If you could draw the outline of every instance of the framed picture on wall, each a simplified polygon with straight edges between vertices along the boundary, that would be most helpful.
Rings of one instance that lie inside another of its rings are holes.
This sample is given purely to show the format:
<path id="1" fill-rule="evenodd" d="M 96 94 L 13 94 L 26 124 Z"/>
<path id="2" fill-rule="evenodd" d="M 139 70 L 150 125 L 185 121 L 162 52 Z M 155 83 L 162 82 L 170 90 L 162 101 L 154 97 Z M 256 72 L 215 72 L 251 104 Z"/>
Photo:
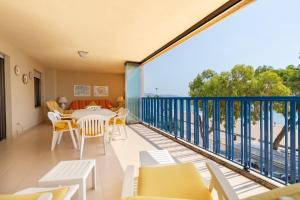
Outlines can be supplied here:
<path id="1" fill-rule="evenodd" d="M 94 86 L 93 93 L 94 91 L 94 96 L 98 97 L 102 97 L 110 95 L 109 94 L 109 87 L 107 86 Z"/>
<path id="2" fill-rule="evenodd" d="M 91 86 L 87 85 L 74 85 L 74 96 L 91 96 Z"/>

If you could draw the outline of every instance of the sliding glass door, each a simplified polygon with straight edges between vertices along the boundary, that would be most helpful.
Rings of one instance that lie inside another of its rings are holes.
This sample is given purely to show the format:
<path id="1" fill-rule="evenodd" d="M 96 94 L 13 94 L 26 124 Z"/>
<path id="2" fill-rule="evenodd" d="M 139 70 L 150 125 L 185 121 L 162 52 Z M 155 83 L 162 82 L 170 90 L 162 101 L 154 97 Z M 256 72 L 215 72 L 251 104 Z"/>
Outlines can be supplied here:
<path id="1" fill-rule="evenodd" d="M 140 108 L 141 98 L 143 95 L 143 68 L 137 64 L 135 63 L 129 63 L 129 62 L 125 64 L 125 75 L 126 95 L 126 103 L 127 107 L 129 110 L 129 115 L 127 119 L 127 123 L 136 123 L 140 121 L 140 114 L 141 110 Z"/>

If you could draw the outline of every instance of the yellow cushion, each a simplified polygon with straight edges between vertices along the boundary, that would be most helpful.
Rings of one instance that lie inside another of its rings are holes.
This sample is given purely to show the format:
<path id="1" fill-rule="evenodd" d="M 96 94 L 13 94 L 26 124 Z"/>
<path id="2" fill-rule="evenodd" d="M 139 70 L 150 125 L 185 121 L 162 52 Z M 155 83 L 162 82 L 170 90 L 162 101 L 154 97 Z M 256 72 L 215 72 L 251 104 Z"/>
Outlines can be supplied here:
<path id="1" fill-rule="evenodd" d="M 209 190 L 205 185 L 202 178 L 198 172 L 195 166 L 191 163 L 187 163 L 183 164 L 180 164 L 164 166 L 154 167 L 141 167 L 139 171 L 138 186 L 138 196 L 157 196 L 161 197 L 182 198 L 198 200 L 198 199 L 205 200 L 211 200 L 211 196 Z"/>
<path id="2" fill-rule="evenodd" d="M 0 200 L 34 200 L 38 199 L 38 197 L 42 194 L 38 193 L 32 193 L 34 194 L 24 195 L 0 195 Z"/>
<path id="3" fill-rule="evenodd" d="M 128 197 L 121 199 L 124 200 L 191 200 L 193 199 L 179 198 L 173 198 L 161 197 L 141 196 L 136 196 L 132 197 Z"/>
<path id="4" fill-rule="evenodd" d="M 67 130 L 69 129 L 68 124 L 67 122 L 58 122 L 56 123 L 55 124 L 55 130 L 58 131 L 62 131 Z M 72 128 L 75 128 L 73 129 L 77 128 L 77 124 L 73 122 L 71 122 Z"/>
<path id="5" fill-rule="evenodd" d="M 49 193 L 51 192 L 53 196 L 52 200 L 63 200 L 68 191 L 68 188 L 60 188 L 62 189 L 51 190 L 46 192 L 40 193 L 35 193 L 23 195 L 0 195 L 0 200 L 34 200 L 38 199 L 41 194 L 45 193 Z"/>
<path id="6" fill-rule="evenodd" d="M 60 188 L 62 189 L 51 190 L 53 191 L 49 191 L 47 192 L 52 192 L 53 197 L 52 200 L 63 200 L 66 195 L 68 191 L 68 188 Z"/>
<path id="7" fill-rule="evenodd" d="M 116 124 L 119 125 L 125 125 L 125 119 L 119 119 L 119 117 L 116 121 Z M 109 125 L 114 125 L 114 118 L 113 118 L 109 121 Z"/>
<path id="8" fill-rule="evenodd" d="M 245 200 L 277 200 L 281 197 L 286 196 L 286 197 L 290 197 L 295 200 L 300 200 L 300 183 L 298 183 L 296 184 L 290 185 L 285 187 L 277 188 L 267 192 L 246 198 Z"/>
<path id="9" fill-rule="evenodd" d="M 101 134 L 101 130 L 100 132 L 96 134 L 91 132 L 89 133 L 85 133 L 85 136 L 95 136 Z M 83 133 L 82 128 L 80 131 L 80 135 L 84 134 Z M 104 127 L 104 131 L 105 133 L 105 129 Z"/>

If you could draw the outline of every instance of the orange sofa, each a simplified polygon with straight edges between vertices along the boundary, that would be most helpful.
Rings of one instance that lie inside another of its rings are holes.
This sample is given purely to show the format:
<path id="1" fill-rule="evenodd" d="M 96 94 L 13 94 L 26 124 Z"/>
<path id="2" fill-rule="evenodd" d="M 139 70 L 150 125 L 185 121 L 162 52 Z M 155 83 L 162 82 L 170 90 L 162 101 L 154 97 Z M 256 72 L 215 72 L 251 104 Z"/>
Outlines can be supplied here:
<path id="1" fill-rule="evenodd" d="M 72 101 L 70 105 L 70 109 L 75 110 L 80 109 L 84 109 L 93 102 L 102 107 L 103 108 L 111 109 L 113 106 L 112 107 L 112 102 L 110 100 L 104 99 L 99 99 L 97 100 L 76 100 Z"/>

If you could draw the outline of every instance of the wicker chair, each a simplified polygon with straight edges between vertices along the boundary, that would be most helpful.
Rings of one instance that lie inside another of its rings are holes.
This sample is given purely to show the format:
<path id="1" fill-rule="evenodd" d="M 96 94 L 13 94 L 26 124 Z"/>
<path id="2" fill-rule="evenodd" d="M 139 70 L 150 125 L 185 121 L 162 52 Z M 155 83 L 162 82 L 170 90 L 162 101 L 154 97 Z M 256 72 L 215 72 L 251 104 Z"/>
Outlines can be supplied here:
<path id="1" fill-rule="evenodd" d="M 64 110 L 60 107 L 56 101 L 47 101 L 46 103 L 48 110 L 48 111 L 53 112 L 57 111 L 62 114 L 65 115 L 67 115 L 72 114 L 73 110 Z"/>

